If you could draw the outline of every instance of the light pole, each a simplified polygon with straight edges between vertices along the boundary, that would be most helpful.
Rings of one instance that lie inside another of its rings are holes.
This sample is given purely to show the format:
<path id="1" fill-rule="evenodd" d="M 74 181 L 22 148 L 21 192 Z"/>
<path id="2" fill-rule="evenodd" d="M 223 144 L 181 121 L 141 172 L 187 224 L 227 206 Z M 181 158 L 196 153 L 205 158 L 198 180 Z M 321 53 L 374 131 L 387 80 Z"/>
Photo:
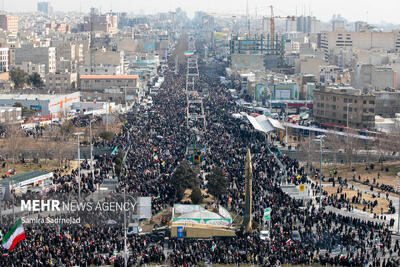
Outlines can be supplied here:
<path id="1" fill-rule="evenodd" d="M 312 141 L 319 142 L 320 146 L 320 176 L 319 174 L 320 178 L 320 193 L 319 191 L 320 195 L 319 204 L 320 210 L 322 207 L 322 148 L 323 136 L 321 136 L 317 139 L 315 139 Z"/>
<path id="2" fill-rule="evenodd" d="M 80 203 L 81 197 L 81 182 L 80 165 L 80 135 L 84 134 L 82 133 L 84 132 L 79 132 L 74 134 L 78 137 L 78 144 L 77 142 L 78 148 L 77 152 L 78 154 L 78 200 Z"/>
<path id="3" fill-rule="evenodd" d="M 349 105 L 351 105 L 351 103 L 347 103 L 347 111 L 346 120 L 347 140 L 347 149 L 349 149 Z M 349 153 L 347 153 L 348 157 L 348 158 L 349 163 L 351 159 Z M 348 152 L 350 152 L 349 150 Z"/>
<path id="4" fill-rule="evenodd" d="M 89 121 L 90 129 L 90 157 L 91 165 L 91 169 L 93 184 L 93 189 L 94 187 L 94 182 L 95 178 L 94 174 L 93 157 L 93 147 L 92 138 L 93 140 L 92 133 L 92 124 L 93 120 L 91 120 Z"/>
<path id="5" fill-rule="evenodd" d="M 124 210 L 124 267 L 127 267 L 127 234 L 126 217 L 126 210 L 125 206 L 126 200 L 126 188 L 124 188 L 123 194 L 124 202 L 124 206 L 123 204 Z M 135 209 L 137 202 L 132 196 L 127 196 L 130 197 L 133 203 L 132 205 L 132 209 Z M 115 194 L 120 195 L 122 194 L 117 194 L 117 193 Z"/>

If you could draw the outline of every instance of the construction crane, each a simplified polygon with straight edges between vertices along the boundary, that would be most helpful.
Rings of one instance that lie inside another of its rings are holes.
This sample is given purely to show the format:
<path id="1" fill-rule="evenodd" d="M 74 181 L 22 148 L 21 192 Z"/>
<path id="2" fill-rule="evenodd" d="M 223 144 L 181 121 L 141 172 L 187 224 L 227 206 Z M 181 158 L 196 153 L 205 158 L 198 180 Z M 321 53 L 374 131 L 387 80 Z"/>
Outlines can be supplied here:
<path id="1" fill-rule="evenodd" d="M 274 13 L 274 9 L 272 5 L 270 5 L 271 14 L 270 19 L 270 26 L 271 44 L 271 50 L 274 50 L 275 46 L 275 41 L 274 43 L 275 35 L 275 19 L 285 19 L 295 21 L 296 19 L 296 17 L 294 16 L 285 16 L 287 17 L 281 16 L 275 16 Z"/>

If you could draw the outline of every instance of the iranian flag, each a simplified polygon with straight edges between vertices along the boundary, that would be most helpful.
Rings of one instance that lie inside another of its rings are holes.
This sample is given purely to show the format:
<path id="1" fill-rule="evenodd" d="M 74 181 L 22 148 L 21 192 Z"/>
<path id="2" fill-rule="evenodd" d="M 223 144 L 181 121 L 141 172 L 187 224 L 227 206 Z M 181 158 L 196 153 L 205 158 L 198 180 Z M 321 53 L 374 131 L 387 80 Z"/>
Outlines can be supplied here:
<path id="1" fill-rule="evenodd" d="M 116 258 L 116 255 L 114 254 L 109 258 L 109 262 L 113 262 Z"/>
<path id="2" fill-rule="evenodd" d="M 19 219 L 11 228 L 9 232 L 5 235 L 2 241 L 2 247 L 11 251 L 15 246 L 18 242 L 25 239 L 25 234 L 21 219 Z"/>
<path id="3" fill-rule="evenodd" d="M 185 51 L 184 54 L 184 56 L 193 56 L 194 55 L 194 51 Z"/>
<path id="4" fill-rule="evenodd" d="M 286 242 L 286 244 L 290 244 L 292 241 L 292 239 L 288 239 Z"/>

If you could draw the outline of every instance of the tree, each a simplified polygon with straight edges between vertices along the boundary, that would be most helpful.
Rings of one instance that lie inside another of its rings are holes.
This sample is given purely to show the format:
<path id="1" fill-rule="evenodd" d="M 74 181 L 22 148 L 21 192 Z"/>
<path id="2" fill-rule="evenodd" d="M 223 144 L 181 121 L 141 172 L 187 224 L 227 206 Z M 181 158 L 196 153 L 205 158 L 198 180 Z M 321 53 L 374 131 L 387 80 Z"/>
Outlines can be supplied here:
<path id="1" fill-rule="evenodd" d="M 17 102 L 15 103 L 14 103 L 13 107 L 20 107 L 21 109 L 21 113 L 22 117 L 28 118 L 29 117 L 33 116 L 36 112 L 33 110 L 29 109 L 26 107 L 21 104 L 23 103 Z"/>
<path id="2" fill-rule="evenodd" d="M 43 87 L 44 83 L 40 75 L 36 72 L 30 75 L 29 76 L 29 81 L 34 87 L 39 88 Z"/>
<path id="3" fill-rule="evenodd" d="M 225 194 L 227 189 L 227 177 L 219 167 L 214 167 L 211 173 L 206 176 L 206 178 L 208 182 L 208 192 L 213 195 L 215 196 L 219 196 Z"/>
<path id="4" fill-rule="evenodd" d="M 61 125 L 60 130 L 61 136 L 62 136 L 64 140 L 68 140 L 70 136 L 71 136 L 74 131 L 74 126 L 72 122 L 70 121 L 66 121 Z"/>
<path id="5" fill-rule="evenodd" d="M 175 188 L 175 193 L 178 199 L 182 199 L 185 189 L 190 188 L 188 189 L 193 189 L 197 187 L 199 187 L 200 183 L 199 177 L 191 167 L 187 161 L 183 161 L 178 168 L 177 168 L 172 177 L 172 182 Z"/>
<path id="6" fill-rule="evenodd" d="M 191 194 L 190 197 L 193 204 L 200 204 L 203 198 L 201 191 L 199 187 L 197 187 L 193 189 Z"/>
<path id="7" fill-rule="evenodd" d="M 23 88 L 25 84 L 29 82 L 29 74 L 19 68 L 15 68 L 10 71 L 10 77 L 14 84 L 14 87 L 17 89 L 21 89 Z"/>

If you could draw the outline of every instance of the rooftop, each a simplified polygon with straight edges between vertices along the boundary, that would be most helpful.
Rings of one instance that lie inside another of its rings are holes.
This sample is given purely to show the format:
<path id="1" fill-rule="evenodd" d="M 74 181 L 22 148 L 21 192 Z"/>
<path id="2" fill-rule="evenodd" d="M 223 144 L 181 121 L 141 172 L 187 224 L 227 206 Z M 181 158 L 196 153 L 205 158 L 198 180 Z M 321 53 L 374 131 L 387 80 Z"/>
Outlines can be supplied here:
<path id="1" fill-rule="evenodd" d="M 139 76 L 137 75 L 82 75 L 81 74 L 80 79 L 108 79 L 106 80 L 113 79 L 139 79 Z"/>
<path id="2" fill-rule="evenodd" d="M 39 176 L 45 175 L 50 173 L 51 172 L 33 171 L 31 172 L 24 173 L 16 175 L 15 175 L 11 177 L 0 180 L 0 184 L 6 184 L 10 182 L 10 183 L 12 182 L 14 184 L 22 182 Z"/>

